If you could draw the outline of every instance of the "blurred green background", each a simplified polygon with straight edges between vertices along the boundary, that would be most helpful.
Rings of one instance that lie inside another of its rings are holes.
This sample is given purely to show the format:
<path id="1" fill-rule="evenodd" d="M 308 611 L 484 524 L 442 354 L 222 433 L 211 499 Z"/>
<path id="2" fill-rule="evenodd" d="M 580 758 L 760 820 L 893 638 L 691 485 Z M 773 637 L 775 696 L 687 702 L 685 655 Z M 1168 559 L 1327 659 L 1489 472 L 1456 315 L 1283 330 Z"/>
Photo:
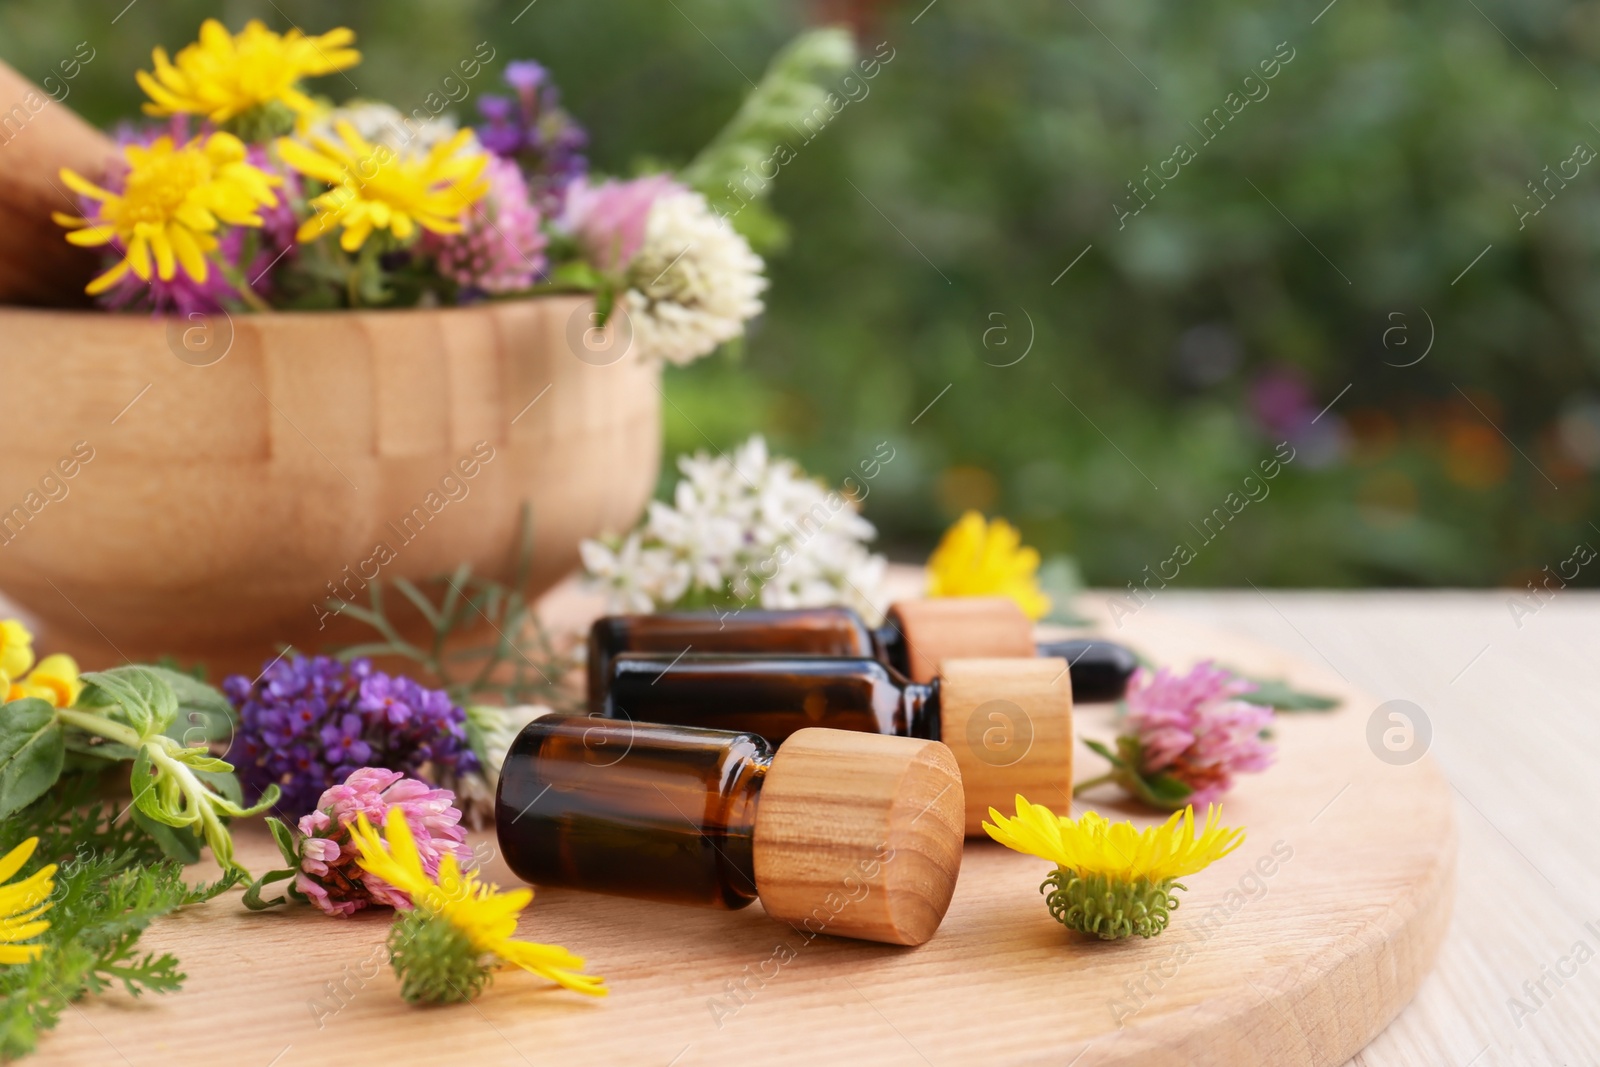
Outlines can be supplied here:
<path id="1" fill-rule="evenodd" d="M 822 477 L 839 480 L 886 439 L 896 450 L 866 505 L 891 555 L 919 558 L 964 507 L 1009 516 L 1043 552 L 1074 554 L 1091 583 L 1120 587 L 1188 542 L 1197 552 L 1178 585 L 1520 585 L 1599 538 L 1591 482 L 1600 457 L 1600 159 L 1600 7 L 1535 0 L 1290 2 L 1116 0 L 795 4 L 740 0 L 257 2 L 10 0 L 0 10 L 0 56 L 38 80 L 86 39 L 96 50 L 67 101 L 102 125 L 133 113 L 140 99 L 131 77 L 156 45 L 181 48 L 206 16 L 317 31 L 352 25 L 366 61 L 318 88 L 414 106 L 482 40 L 506 59 L 534 57 L 553 70 L 569 108 L 590 131 L 593 168 L 626 173 L 643 157 L 681 165 L 722 125 L 778 47 L 803 26 L 844 17 L 856 25 L 865 51 L 894 55 L 860 98 L 781 169 L 773 204 L 793 226 L 788 248 L 770 258 L 768 310 L 742 348 L 667 374 L 668 452 L 734 444 L 756 429 Z M 1296 459 L 1208 545 L 1196 529 L 1283 440 Z M 1177 142 L 1197 152 L 1172 178 Z M 1276 77 L 1262 81 L 1260 63 L 1278 58 Z"/>

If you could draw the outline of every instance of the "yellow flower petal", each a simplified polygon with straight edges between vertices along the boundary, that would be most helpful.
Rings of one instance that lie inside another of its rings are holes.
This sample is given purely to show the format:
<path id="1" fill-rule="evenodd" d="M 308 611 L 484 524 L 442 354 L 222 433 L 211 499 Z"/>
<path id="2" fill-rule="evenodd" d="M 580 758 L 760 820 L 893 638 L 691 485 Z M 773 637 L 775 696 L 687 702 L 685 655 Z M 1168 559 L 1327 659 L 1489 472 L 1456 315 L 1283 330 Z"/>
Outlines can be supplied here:
<path id="1" fill-rule="evenodd" d="M 296 28 L 280 36 L 255 19 L 234 36 L 215 18 L 204 21 L 197 41 L 184 47 L 170 60 L 162 48 L 153 49 L 154 77 L 141 70 L 135 79 L 151 100 L 143 109 L 152 115 L 197 114 L 219 123 L 274 102 L 302 112 L 311 102 L 296 86 L 303 78 L 345 69 L 360 61 L 360 53 L 345 47 L 354 40 L 354 33 L 344 27 L 317 37 L 307 37 Z"/>
<path id="2" fill-rule="evenodd" d="M 121 280 L 131 269 L 130 263 L 125 259 L 92 280 L 86 287 L 85 292 L 90 295 L 97 295 L 109 289 Z"/>
<path id="3" fill-rule="evenodd" d="M 0 620 L 0 672 L 11 678 L 19 677 L 33 665 L 34 659 L 32 648 L 33 635 L 18 619 Z M 0 881 L 7 876 L 0 873 Z"/>
<path id="4" fill-rule="evenodd" d="M 482 176 L 489 157 L 472 146 L 472 132 L 464 130 L 422 155 L 403 155 L 387 145 L 368 142 L 350 123 L 342 120 L 335 125 L 337 141 L 314 135 L 306 142 L 285 137 L 277 142 L 278 155 L 291 168 L 332 187 L 311 202 L 322 217 L 302 224 L 296 238 L 303 242 L 317 239 L 336 223 L 343 228 L 339 245 L 348 253 L 360 250 L 374 231 L 387 231 L 400 243 L 410 242 L 423 230 L 439 233 L 459 233 L 463 211 L 488 193 L 488 183 Z"/>
<path id="5" fill-rule="evenodd" d="M 948 529 L 927 563 L 929 596 L 1003 596 L 1012 599 L 1032 619 L 1042 618 L 1050 609 L 1050 599 L 1038 588 L 1037 573 L 1041 558 L 1036 550 L 1022 545 L 1019 531 L 1001 518 L 988 523 L 977 511 L 967 511 Z"/>
<path id="6" fill-rule="evenodd" d="M 450 922 L 476 950 L 540 975 L 564 987 L 588 995 L 606 995 L 603 978 L 579 973 L 585 961 L 564 948 L 513 939 L 518 914 L 532 901 L 532 891 L 526 888 L 502 892 L 495 886 L 479 882 L 475 871 L 462 872 L 453 854 L 442 857 L 437 877 L 430 880 L 423 866 L 411 831 L 400 806 L 391 806 L 385 817 L 386 844 L 362 813 L 352 831 L 359 867 L 407 892 L 416 908 L 427 914 Z"/>
<path id="7" fill-rule="evenodd" d="M 82 177 L 69 168 L 61 168 L 58 175 L 68 187 L 81 196 L 100 201 L 112 199 L 115 195 Z"/>
<path id="8" fill-rule="evenodd" d="M 62 177 L 82 195 L 102 200 L 98 210 L 89 220 L 57 215 L 57 221 L 70 229 L 65 239 L 83 247 L 121 241 L 125 260 L 93 280 L 86 289 L 92 294 L 103 292 L 131 272 L 147 282 L 154 274 L 164 280 L 176 278 L 180 267 L 186 276 L 203 282 L 210 273 L 204 256 L 217 247 L 213 234 L 221 224 L 261 226 L 258 207 L 278 204 L 272 188 L 283 180 L 248 163 L 244 144 L 229 133 L 215 133 L 178 145 L 165 135 L 146 146 L 130 145 L 123 149 L 128 171 L 121 194 L 110 194 L 67 170 Z"/>
<path id="9" fill-rule="evenodd" d="M 25 840 L 15 847 L 0 860 L 0 883 L 7 881 L 15 875 L 33 854 L 38 844 L 38 837 L 33 837 Z"/>
<path id="10" fill-rule="evenodd" d="M 22 680 L 21 687 L 27 695 L 42 698 L 56 707 L 71 707 L 83 689 L 78 664 L 70 655 L 57 653 L 46 657 Z"/>
<path id="11" fill-rule="evenodd" d="M 0 885 L 0 964 L 26 963 L 38 958 L 43 950 L 43 946 L 16 944 L 47 932 L 49 921 L 38 918 L 53 906 L 49 899 L 54 890 L 53 877 L 57 870 L 56 864 L 49 864 L 19 882 Z M 38 838 L 34 837 L 24 841 L 0 858 L 0 884 L 11 879 L 33 855 L 38 845 Z"/>
<path id="12" fill-rule="evenodd" d="M 996 841 L 1019 852 L 1038 856 L 1084 876 L 1101 875 L 1125 881 L 1146 880 L 1157 883 L 1193 874 L 1232 852 L 1244 841 L 1244 830 L 1220 827 L 1221 809 L 1209 806 L 1204 827 L 1196 833 L 1192 806 L 1174 814 L 1161 826 L 1139 830 L 1127 821 L 1112 824 L 1094 811 L 1075 819 L 1056 816 L 1043 805 L 1032 805 L 1018 795 L 1016 817 L 1009 819 L 992 808 L 983 829 Z"/>

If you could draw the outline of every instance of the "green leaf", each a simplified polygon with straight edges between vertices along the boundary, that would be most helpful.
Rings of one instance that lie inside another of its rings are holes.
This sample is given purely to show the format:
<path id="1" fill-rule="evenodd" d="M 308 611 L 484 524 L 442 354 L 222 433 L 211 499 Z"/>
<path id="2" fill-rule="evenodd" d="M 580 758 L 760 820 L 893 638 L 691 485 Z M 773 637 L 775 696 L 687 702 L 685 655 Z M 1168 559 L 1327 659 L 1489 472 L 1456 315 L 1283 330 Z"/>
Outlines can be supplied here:
<path id="1" fill-rule="evenodd" d="M 233 818 L 249 817 L 260 814 L 272 809 L 276 804 L 281 794 L 279 786 L 275 783 L 269 785 L 255 805 L 246 807 L 239 801 L 220 796 L 212 796 L 211 801 L 212 807 L 221 814 Z"/>
<path id="2" fill-rule="evenodd" d="M 1243 678 L 1254 683 L 1257 687 L 1254 691 L 1244 694 L 1242 698 L 1252 703 L 1268 705 L 1280 711 L 1322 711 L 1337 708 L 1342 703 L 1338 698 L 1295 689 L 1284 679 L 1264 679 L 1241 674 Z"/>
<path id="3" fill-rule="evenodd" d="M 151 818 L 136 806 L 132 813 L 133 820 L 161 849 L 166 856 L 183 864 L 190 865 L 199 861 L 201 854 L 201 838 L 196 832 L 185 827 L 176 827 Z"/>
<path id="4" fill-rule="evenodd" d="M 749 92 L 733 117 L 677 176 L 686 184 L 703 194 L 714 207 L 733 216 L 736 227 L 746 215 L 758 221 L 746 223 L 759 251 L 763 228 L 759 210 L 751 207 L 769 194 L 774 183 L 764 170 L 772 170 L 773 161 L 783 164 L 776 151 L 795 137 L 793 130 L 819 114 L 832 115 L 826 102 L 830 94 L 821 86 L 843 76 L 856 60 L 853 38 L 847 30 L 835 27 L 812 30 L 798 35 L 771 60 L 759 83 Z M 751 174 L 758 176 L 759 185 L 746 180 Z M 732 188 L 742 189 L 742 195 L 735 195 Z"/>
<path id="5" fill-rule="evenodd" d="M 602 284 L 597 290 L 595 296 L 595 308 L 593 324 L 596 328 L 603 328 L 609 319 L 615 304 L 616 291 L 614 286 L 607 284 Z"/>
<path id="6" fill-rule="evenodd" d="M 217 689 L 189 674 L 162 667 L 145 667 L 172 687 L 179 708 L 176 718 L 165 730 L 166 734 L 187 747 L 208 743 L 226 742 L 231 740 L 237 719 L 232 703 Z"/>
<path id="7" fill-rule="evenodd" d="M 0 817 L 8 816 L 42 795 L 54 785 L 60 776 L 65 756 L 64 732 L 51 705 L 36 698 L 27 698 L 0 706 Z"/>
<path id="8" fill-rule="evenodd" d="M 286 863 L 293 867 L 298 868 L 300 857 L 293 829 L 285 822 L 275 817 L 269 816 L 265 821 Z"/>
<path id="9" fill-rule="evenodd" d="M 1086 746 L 1107 760 L 1114 766 L 1119 768 L 1124 766 L 1123 761 L 1115 754 L 1104 743 L 1090 739 L 1083 739 Z"/>
<path id="10" fill-rule="evenodd" d="M 203 750 L 193 754 L 186 753 L 178 757 L 185 765 L 198 772 L 219 773 L 232 775 L 234 767 L 226 761 L 212 756 Z"/>
<path id="11" fill-rule="evenodd" d="M 243 801 L 242 788 L 231 766 L 224 764 L 229 769 L 220 771 L 191 766 L 195 776 L 208 785 L 224 800 L 235 806 L 241 805 Z"/>
<path id="12" fill-rule="evenodd" d="M 251 882 L 244 893 L 242 901 L 247 908 L 254 912 L 289 903 L 287 894 L 269 900 L 262 900 L 261 891 L 269 884 L 294 878 L 299 871 L 295 868 L 272 870 Z"/>
<path id="13" fill-rule="evenodd" d="M 434 607 L 423 593 L 409 580 L 402 578 L 394 578 L 393 583 L 398 590 L 413 604 L 428 623 L 431 629 L 438 630 L 440 623 L 440 616 Z"/>
<path id="14" fill-rule="evenodd" d="M 537 288 L 564 290 L 572 289 L 588 291 L 598 288 L 603 282 L 602 276 L 589 264 L 581 260 L 573 260 L 555 267 L 549 274 L 549 281 Z"/>
<path id="15" fill-rule="evenodd" d="M 86 673 L 83 677 L 86 686 L 78 704 L 95 707 L 120 706 L 120 717 L 142 737 L 148 737 L 165 731 L 177 717 L 180 704 L 173 685 L 166 677 L 172 673 L 161 669 L 134 665 L 115 668 L 107 671 Z"/>
<path id="16" fill-rule="evenodd" d="M 69 730 L 65 732 L 65 746 L 68 752 L 86 756 L 92 756 L 99 760 L 118 762 L 133 759 L 137 754 L 134 748 L 77 730 Z"/>
<path id="17" fill-rule="evenodd" d="M 195 816 L 177 811 L 181 798 L 181 792 L 169 776 L 158 774 L 147 749 L 141 749 L 134 760 L 130 781 L 135 811 L 143 814 L 151 821 L 173 827 L 184 827 L 196 822 Z"/>
<path id="18" fill-rule="evenodd" d="M 1141 800 L 1156 807 L 1172 810 L 1183 807 L 1192 793 L 1190 786 L 1173 777 L 1165 774 L 1155 775 L 1135 775 L 1137 786 L 1137 792 Z"/>

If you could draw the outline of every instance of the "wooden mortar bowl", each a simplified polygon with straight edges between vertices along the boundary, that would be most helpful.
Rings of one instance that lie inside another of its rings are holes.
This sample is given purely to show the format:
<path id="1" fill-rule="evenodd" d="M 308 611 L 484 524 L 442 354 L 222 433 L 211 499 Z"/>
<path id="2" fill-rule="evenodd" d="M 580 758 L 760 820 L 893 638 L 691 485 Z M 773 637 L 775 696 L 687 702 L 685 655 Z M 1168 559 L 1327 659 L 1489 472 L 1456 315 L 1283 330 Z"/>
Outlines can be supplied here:
<path id="1" fill-rule="evenodd" d="M 320 607 L 334 593 L 365 604 L 364 579 L 429 579 L 469 562 L 478 573 L 509 580 L 523 504 L 531 505 L 535 544 L 529 594 L 546 589 L 575 565 L 579 540 L 632 525 L 655 487 L 661 447 L 659 369 L 628 350 L 627 339 L 591 328 L 592 301 L 574 295 L 457 308 L 159 318 L 138 315 L 0 308 L 0 564 L 0 590 L 41 625 L 39 651 L 73 651 L 87 668 L 167 654 L 253 674 L 285 641 L 307 652 L 372 634 Z"/>

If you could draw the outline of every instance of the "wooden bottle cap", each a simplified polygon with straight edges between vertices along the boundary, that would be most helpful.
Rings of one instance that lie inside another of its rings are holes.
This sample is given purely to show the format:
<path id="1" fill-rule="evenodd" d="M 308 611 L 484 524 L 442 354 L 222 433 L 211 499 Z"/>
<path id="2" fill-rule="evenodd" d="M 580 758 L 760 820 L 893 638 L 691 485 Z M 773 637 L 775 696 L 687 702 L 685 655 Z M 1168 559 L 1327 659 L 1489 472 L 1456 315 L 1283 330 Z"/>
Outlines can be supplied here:
<path id="1" fill-rule="evenodd" d="M 991 806 L 1009 812 L 1017 793 L 1055 810 L 1066 810 L 1072 792 L 1073 735 L 1071 681 L 1066 660 L 1051 658 L 945 659 L 939 689 L 942 740 L 955 757 L 961 773 L 965 797 L 965 833 L 970 836 L 985 836 L 981 826 Z"/>
<path id="2" fill-rule="evenodd" d="M 942 920 L 953 894 L 963 850 L 963 787 L 955 758 L 942 743 L 927 740 L 813 728 L 795 732 L 777 752 L 764 779 L 754 829 L 754 869 L 758 897 L 768 914 L 811 937 L 818 933 L 914 946 L 930 939 Z"/>
<path id="3" fill-rule="evenodd" d="M 904 635 L 912 680 L 925 683 L 940 674 L 940 662 L 949 657 L 1032 657 L 1036 655 L 1032 623 L 1013 600 L 1003 597 L 944 597 L 897 602 L 888 609 L 887 621 Z"/>
<path id="4" fill-rule="evenodd" d="M 60 180 L 59 170 L 65 166 L 98 183 L 117 153 L 113 142 L 78 116 L 72 109 L 0 61 L 0 113 L 12 120 L 0 127 L 0 304 L 81 305 L 89 302 L 83 288 L 99 269 L 101 251 L 67 244 L 64 229 L 50 218 L 53 211 L 79 215 L 82 205 Z"/>

